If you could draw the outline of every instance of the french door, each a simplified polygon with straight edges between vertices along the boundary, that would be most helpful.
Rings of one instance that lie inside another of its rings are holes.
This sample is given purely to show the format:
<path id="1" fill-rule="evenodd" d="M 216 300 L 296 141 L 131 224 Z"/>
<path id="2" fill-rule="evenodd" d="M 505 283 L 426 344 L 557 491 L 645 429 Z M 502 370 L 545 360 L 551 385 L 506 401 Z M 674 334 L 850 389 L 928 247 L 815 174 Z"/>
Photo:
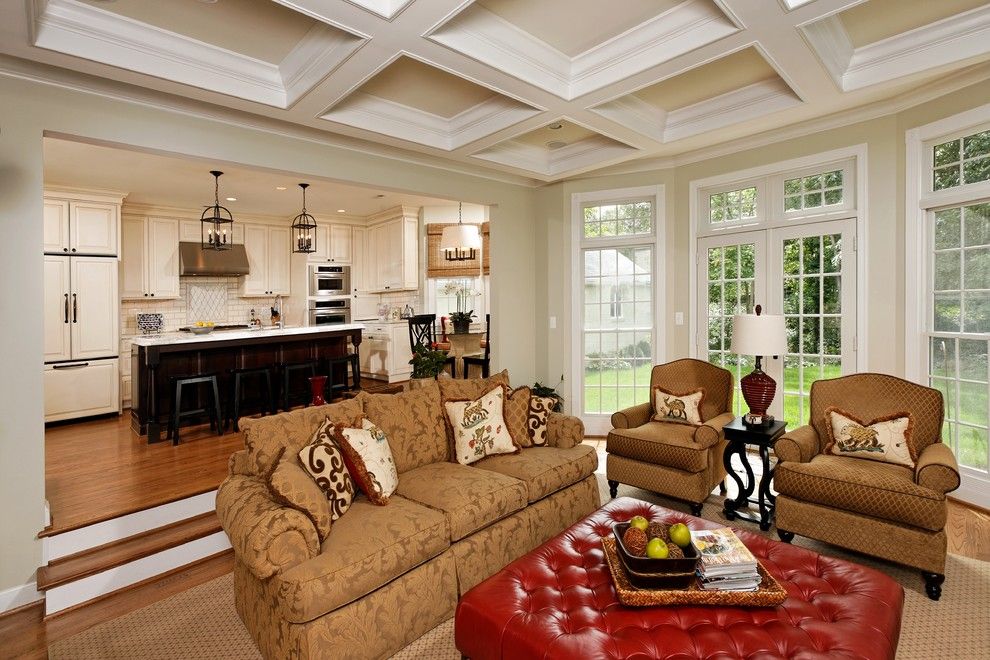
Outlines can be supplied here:
<path id="1" fill-rule="evenodd" d="M 733 411 L 740 415 L 747 410 L 738 387 L 739 378 L 752 371 L 754 358 L 730 352 L 733 314 L 753 313 L 756 304 L 761 304 L 767 314 L 784 314 L 788 344 L 782 356 L 766 356 L 762 368 L 777 382 L 778 392 L 769 412 L 794 427 L 808 422 L 810 386 L 814 381 L 855 372 L 856 304 L 855 219 L 811 223 L 716 236 L 699 240 L 698 261 L 698 318 L 705 335 L 698 340 L 698 356 L 732 371 L 737 385 Z"/>

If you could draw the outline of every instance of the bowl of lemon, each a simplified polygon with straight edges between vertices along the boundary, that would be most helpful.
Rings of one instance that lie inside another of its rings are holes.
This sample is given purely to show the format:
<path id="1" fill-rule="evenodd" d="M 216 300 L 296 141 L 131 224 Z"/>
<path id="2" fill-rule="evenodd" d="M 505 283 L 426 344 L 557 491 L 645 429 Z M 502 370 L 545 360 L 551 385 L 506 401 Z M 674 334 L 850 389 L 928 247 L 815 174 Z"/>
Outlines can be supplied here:
<path id="1" fill-rule="evenodd" d="M 205 321 L 198 321 L 188 329 L 194 334 L 199 335 L 205 335 L 211 333 L 214 329 L 214 322 Z"/>

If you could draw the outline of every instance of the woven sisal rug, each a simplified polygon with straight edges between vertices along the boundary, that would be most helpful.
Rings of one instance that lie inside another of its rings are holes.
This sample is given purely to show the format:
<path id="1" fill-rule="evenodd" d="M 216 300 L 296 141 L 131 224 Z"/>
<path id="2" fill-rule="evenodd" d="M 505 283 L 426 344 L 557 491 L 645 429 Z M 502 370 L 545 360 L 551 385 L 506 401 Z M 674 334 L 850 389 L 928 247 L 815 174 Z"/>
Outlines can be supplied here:
<path id="1" fill-rule="evenodd" d="M 260 659 L 260 655 L 234 609 L 232 575 L 226 575 L 55 643 L 48 648 L 51 660 L 126 660 L 141 658 L 146 660 L 199 659 Z M 943 594 L 940 601 L 934 602 L 925 597 L 922 581 L 918 572 L 797 537 L 795 543 L 825 554 L 842 558 L 879 569 L 897 580 L 905 589 L 905 605 L 897 658 L 985 658 L 990 642 L 990 563 L 953 555 L 948 556 Z M 428 633 L 396 655 L 398 659 L 460 660 L 453 643 L 453 620 L 449 620 Z M 634 488 L 621 486 L 618 495 L 634 497 L 687 512 L 686 505 Z M 721 498 L 712 496 L 704 508 L 702 518 L 721 522 Z M 598 474 L 603 503 L 609 499 L 604 477 Z M 758 531 L 757 525 L 736 521 L 736 525 L 750 531 Z"/>

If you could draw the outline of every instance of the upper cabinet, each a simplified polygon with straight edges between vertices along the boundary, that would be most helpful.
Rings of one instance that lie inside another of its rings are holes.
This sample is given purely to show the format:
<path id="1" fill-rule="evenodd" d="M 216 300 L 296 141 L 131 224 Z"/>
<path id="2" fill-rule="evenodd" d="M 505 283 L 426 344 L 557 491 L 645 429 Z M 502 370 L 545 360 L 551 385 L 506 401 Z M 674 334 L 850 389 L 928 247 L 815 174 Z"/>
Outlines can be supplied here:
<path id="1" fill-rule="evenodd" d="M 374 291 L 385 292 L 418 289 L 418 217 L 415 213 L 403 211 L 401 215 L 371 225 L 368 231 L 366 251 L 375 265 Z"/>
<path id="2" fill-rule="evenodd" d="M 178 245 L 180 236 L 179 219 L 137 216 L 125 216 L 121 222 L 121 249 L 120 278 L 121 298 L 126 300 L 151 297 L 165 299 L 179 298 L 179 268 Z"/>
<path id="3" fill-rule="evenodd" d="M 290 231 L 288 227 L 284 227 L 255 224 L 245 224 L 244 229 L 244 244 L 249 264 L 249 274 L 242 278 L 242 296 L 290 295 Z"/>
<path id="4" fill-rule="evenodd" d="M 314 233 L 316 242 L 315 251 L 308 255 L 308 262 L 350 264 L 355 260 L 353 246 L 353 229 L 350 225 L 332 224 L 324 224 L 318 223 Z"/>
<path id="5" fill-rule="evenodd" d="M 86 199 L 77 199 L 69 195 L 46 195 L 44 203 L 43 226 L 44 253 L 117 256 L 119 247 L 118 238 L 118 230 L 120 218 L 120 198 L 106 198 L 111 201 L 95 201 L 88 198 L 93 197 L 99 200 L 100 196 L 85 195 Z"/>

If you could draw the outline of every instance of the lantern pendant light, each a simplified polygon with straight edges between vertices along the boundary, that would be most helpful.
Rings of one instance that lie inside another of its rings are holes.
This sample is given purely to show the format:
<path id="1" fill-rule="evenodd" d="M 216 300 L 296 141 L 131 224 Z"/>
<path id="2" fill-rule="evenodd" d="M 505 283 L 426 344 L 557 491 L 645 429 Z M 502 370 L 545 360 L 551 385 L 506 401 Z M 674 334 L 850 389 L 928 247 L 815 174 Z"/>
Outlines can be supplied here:
<path id="1" fill-rule="evenodd" d="M 218 181 L 223 172 L 219 171 L 210 171 L 215 178 L 215 203 L 211 206 L 207 206 L 201 216 L 201 246 L 205 251 L 210 249 L 220 251 L 230 249 L 233 241 L 232 229 L 233 219 L 229 210 L 219 204 Z"/>
<path id="2" fill-rule="evenodd" d="M 294 218 L 291 226 L 292 238 L 292 252 L 297 253 L 312 253 L 316 251 L 316 239 L 315 232 L 317 225 L 314 217 L 306 212 L 306 190 L 310 184 L 301 182 L 299 185 L 303 193 L 302 212 Z"/>
<path id="3" fill-rule="evenodd" d="M 477 255 L 476 250 L 481 249 L 482 243 L 478 225 L 474 224 L 464 224 L 462 220 L 462 203 L 458 204 L 458 224 L 444 227 L 441 238 L 440 248 L 446 261 L 462 261 L 475 260 Z"/>

